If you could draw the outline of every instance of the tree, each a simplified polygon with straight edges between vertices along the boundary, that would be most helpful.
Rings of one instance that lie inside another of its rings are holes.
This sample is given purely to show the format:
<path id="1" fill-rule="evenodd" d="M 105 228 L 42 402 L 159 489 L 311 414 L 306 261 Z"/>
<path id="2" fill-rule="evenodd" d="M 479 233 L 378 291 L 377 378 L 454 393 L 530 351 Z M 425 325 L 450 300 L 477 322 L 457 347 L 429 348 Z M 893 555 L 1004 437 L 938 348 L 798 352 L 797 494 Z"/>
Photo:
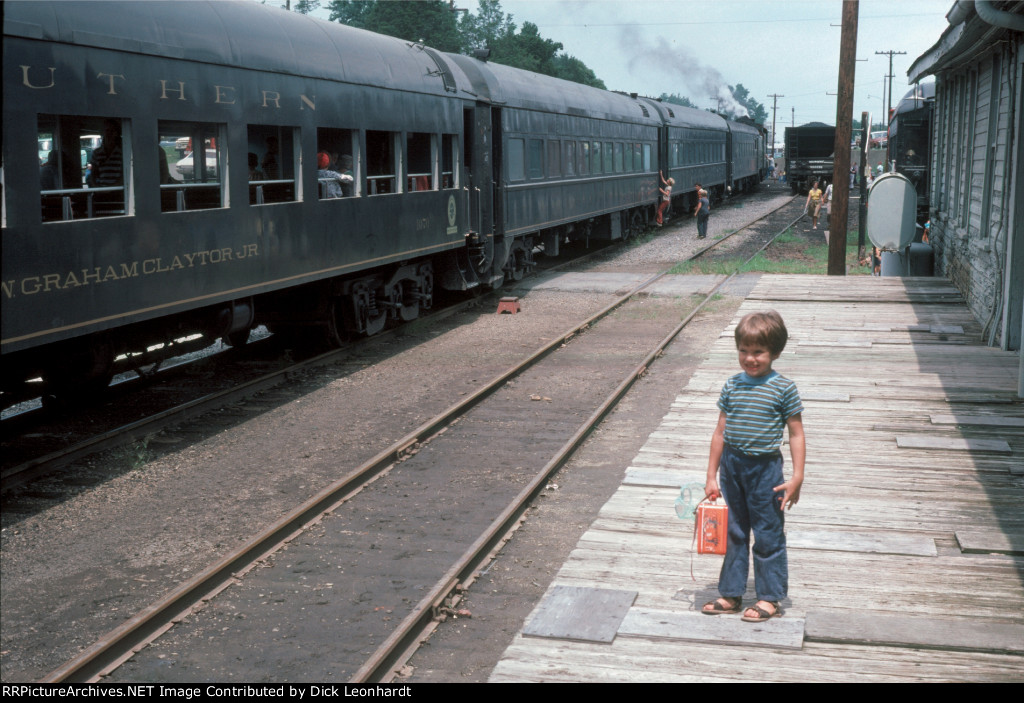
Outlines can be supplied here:
<path id="1" fill-rule="evenodd" d="M 699 107 L 687 97 L 676 94 L 670 94 L 662 93 L 659 97 L 660 101 L 692 108 L 696 108 Z"/>
<path id="2" fill-rule="evenodd" d="M 740 82 L 734 87 L 729 85 L 729 89 L 735 100 L 748 110 L 748 116 L 755 122 L 759 124 L 765 124 L 768 119 L 768 113 L 763 104 L 750 97 L 749 92 Z"/>
<path id="3" fill-rule="evenodd" d="M 606 84 L 600 79 L 581 60 L 561 52 L 553 59 L 552 64 L 554 71 L 553 76 L 563 79 L 606 90 Z"/>
<path id="4" fill-rule="evenodd" d="M 331 20 L 414 42 L 421 42 L 441 51 L 458 52 L 462 50 L 462 41 L 457 21 L 448 3 L 437 0 L 419 0 L 415 2 L 387 2 L 380 0 L 357 1 L 353 0 L 332 0 L 328 5 Z"/>
<path id="5" fill-rule="evenodd" d="M 499 0 L 480 0 L 477 14 L 467 12 L 457 21 L 450 5 L 436 0 L 389 2 L 382 0 L 331 0 L 325 5 L 330 11 L 329 20 L 411 41 L 418 41 L 442 51 L 469 53 L 476 49 L 490 48 L 490 61 L 602 88 L 606 86 L 583 62 L 562 52 L 563 44 L 541 36 L 537 25 L 526 21 L 518 31 L 511 15 L 504 14 Z"/>
<path id="6" fill-rule="evenodd" d="M 320 0 L 298 0 L 295 4 L 294 11 L 302 14 L 307 15 L 320 7 Z"/>
<path id="7" fill-rule="evenodd" d="M 466 13 L 460 22 L 459 29 L 463 36 L 465 48 L 469 51 L 486 48 L 500 38 L 515 33 L 516 27 L 510 15 L 505 15 L 500 6 L 500 0 L 480 0 L 478 14 Z"/>
<path id="8" fill-rule="evenodd" d="M 499 37 L 491 46 L 491 60 L 510 66 L 553 76 L 554 65 L 553 61 L 558 51 L 562 49 L 563 44 L 540 37 L 538 26 L 526 21 L 519 33 L 509 32 Z"/>

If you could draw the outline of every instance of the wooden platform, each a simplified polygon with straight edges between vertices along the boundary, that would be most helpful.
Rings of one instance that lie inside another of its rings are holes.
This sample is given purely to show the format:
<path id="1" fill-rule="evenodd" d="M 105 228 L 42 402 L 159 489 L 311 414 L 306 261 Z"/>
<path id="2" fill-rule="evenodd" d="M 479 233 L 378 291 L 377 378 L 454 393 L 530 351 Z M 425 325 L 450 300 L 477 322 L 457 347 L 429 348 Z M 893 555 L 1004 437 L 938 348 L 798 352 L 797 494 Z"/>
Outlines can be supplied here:
<path id="1" fill-rule="evenodd" d="M 595 589 L 638 592 L 611 643 L 552 636 L 517 636 L 490 677 L 495 681 L 1024 681 L 1024 406 L 1016 396 L 1018 356 L 981 345 L 981 330 L 951 285 L 942 279 L 848 278 L 765 275 L 737 314 L 773 308 L 785 318 L 792 339 L 774 368 L 797 382 L 804 399 L 808 457 L 802 499 L 788 515 L 790 598 L 783 603 L 784 617 L 759 625 L 742 623 L 737 615 L 708 617 L 694 611 L 715 595 L 721 557 L 691 556 L 692 523 L 677 519 L 673 506 L 681 483 L 704 479 L 710 437 L 718 416 L 716 401 L 725 378 L 739 371 L 730 325 L 629 467 L 622 484 L 564 564 L 545 599 L 523 625 L 535 633 L 573 630 L 565 623 L 547 628 L 544 618 L 574 609 L 589 618 L 587 605 L 556 601 Z M 746 602 L 754 601 L 752 575 Z"/>

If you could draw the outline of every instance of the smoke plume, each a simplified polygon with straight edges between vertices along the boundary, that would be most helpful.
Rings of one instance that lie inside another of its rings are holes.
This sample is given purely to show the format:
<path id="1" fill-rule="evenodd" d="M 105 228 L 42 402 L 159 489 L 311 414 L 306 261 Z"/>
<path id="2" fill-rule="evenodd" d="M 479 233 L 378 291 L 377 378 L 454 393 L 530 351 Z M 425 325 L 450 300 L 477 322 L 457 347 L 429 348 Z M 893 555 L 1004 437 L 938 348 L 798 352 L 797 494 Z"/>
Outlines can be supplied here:
<path id="1" fill-rule="evenodd" d="M 684 47 L 671 44 L 661 36 L 652 41 L 634 27 L 624 27 L 619 38 L 627 57 L 627 68 L 631 73 L 654 70 L 665 75 L 675 82 L 685 85 L 688 93 L 698 100 L 705 98 L 717 101 L 718 109 L 733 118 L 748 116 L 748 110 L 733 97 L 725 80 L 716 69 L 703 65 Z M 670 93 L 678 91 L 670 88 L 663 92 Z"/>

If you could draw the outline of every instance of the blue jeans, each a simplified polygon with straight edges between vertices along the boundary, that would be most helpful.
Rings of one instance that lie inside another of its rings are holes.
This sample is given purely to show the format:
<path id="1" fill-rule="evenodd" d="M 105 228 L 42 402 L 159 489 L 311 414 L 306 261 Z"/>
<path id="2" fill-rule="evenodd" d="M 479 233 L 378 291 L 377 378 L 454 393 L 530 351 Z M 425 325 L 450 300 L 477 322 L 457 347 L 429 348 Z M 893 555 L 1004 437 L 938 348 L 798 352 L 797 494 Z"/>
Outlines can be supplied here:
<path id="1" fill-rule="evenodd" d="M 726 445 L 720 462 L 719 484 L 729 508 L 727 552 L 720 572 L 719 591 L 723 597 L 742 597 L 746 590 L 749 567 L 750 534 L 753 529 L 755 541 L 753 555 L 756 593 L 759 600 L 780 601 L 788 595 L 788 565 L 784 527 L 784 514 L 781 507 L 782 492 L 774 493 L 773 488 L 784 483 L 782 453 L 759 456 L 746 455 Z"/>
<path id="2" fill-rule="evenodd" d="M 706 237 L 707 233 L 707 229 L 709 217 L 702 217 L 698 216 L 697 220 L 698 236 L 701 238 Z"/>

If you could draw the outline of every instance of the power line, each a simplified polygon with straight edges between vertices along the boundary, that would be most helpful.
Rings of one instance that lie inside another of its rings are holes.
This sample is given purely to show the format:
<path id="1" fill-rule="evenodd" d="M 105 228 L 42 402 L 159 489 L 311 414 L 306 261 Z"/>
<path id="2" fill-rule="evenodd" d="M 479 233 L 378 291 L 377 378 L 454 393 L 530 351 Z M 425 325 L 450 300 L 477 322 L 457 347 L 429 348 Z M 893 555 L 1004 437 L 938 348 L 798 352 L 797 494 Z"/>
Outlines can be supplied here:
<path id="1" fill-rule="evenodd" d="M 597 23 L 537 24 L 538 28 L 565 27 L 584 27 L 588 28 L 601 27 L 633 27 L 721 25 L 725 23 L 722 19 L 713 21 L 660 22 L 627 23 Z M 779 19 L 751 20 L 728 19 L 728 25 L 743 24 L 795 23 L 812 22 L 830 22 L 835 19 L 831 17 L 822 17 L 820 18 Z M 892 19 L 922 17 L 934 17 L 935 13 L 916 13 L 901 15 L 878 16 L 862 19 Z"/>

